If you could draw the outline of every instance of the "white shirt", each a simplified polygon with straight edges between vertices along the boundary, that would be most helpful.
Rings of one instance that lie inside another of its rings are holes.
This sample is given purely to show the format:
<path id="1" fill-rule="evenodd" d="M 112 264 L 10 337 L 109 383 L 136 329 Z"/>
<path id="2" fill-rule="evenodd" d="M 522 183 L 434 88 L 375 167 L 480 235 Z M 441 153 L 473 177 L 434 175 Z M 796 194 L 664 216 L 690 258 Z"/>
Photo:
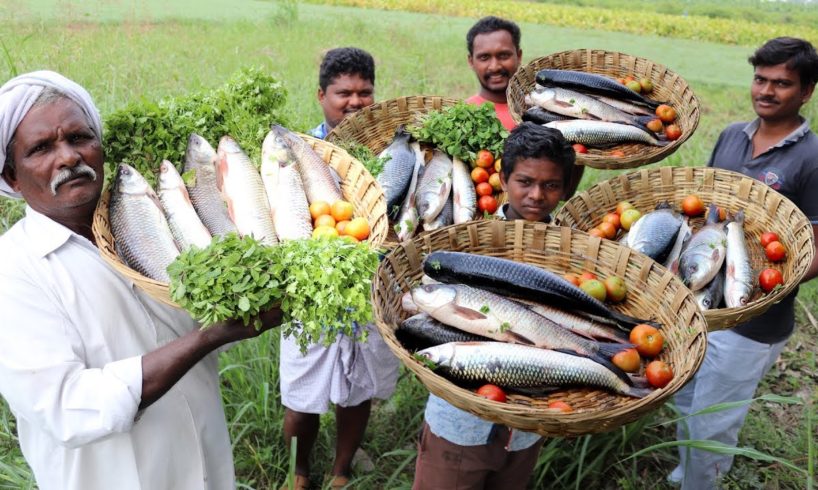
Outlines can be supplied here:
<path id="1" fill-rule="evenodd" d="M 0 393 L 8 402 L 16 418 L 21 449 L 41 489 L 226 489 L 235 487 L 231 448 L 220 396 L 216 354 L 211 354 L 194 366 L 169 392 L 139 414 L 142 381 L 141 356 L 198 327 L 185 312 L 157 303 L 106 264 L 93 243 L 28 207 L 26 216 L 0 238 Z"/>

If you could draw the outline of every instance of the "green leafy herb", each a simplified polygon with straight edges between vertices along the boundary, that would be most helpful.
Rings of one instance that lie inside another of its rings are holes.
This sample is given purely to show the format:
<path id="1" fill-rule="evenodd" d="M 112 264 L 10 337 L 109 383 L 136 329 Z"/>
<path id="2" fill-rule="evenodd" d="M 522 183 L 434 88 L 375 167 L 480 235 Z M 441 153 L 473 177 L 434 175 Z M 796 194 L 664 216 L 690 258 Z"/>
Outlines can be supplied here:
<path id="1" fill-rule="evenodd" d="M 354 141 L 341 141 L 338 145 L 349 153 L 353 157 L 360 161 L 373 177 L 377 177 L 382 171 L 386 163 L 392 158 L 389 154 L 382 157 L 376 156 L 372 150 L 367 146 Z"/>
<path id="2" fill-rule="evenodd" d="M 500 332 L 502 333 L 507 331 L 511 329 L 511 324 L 508 322 L 503 322 L 500 327 Z"/>
<path id="3" fill-rule="evenodd" d="M 488 305 L 482 305 L 479 311 L 484 314 L 485 314 L 489 313 L 490 309 Z"/>
<path id="4" fill-rule="evenodd" d="M 442 268 L 441 267 L 440 261 L 436 260 L 435 260 L 430 263 L 430 264 L 433 269 L 437 271 L 438 271 Z"/>
<path id="5" fill-rule="evenodd" d="M 477 152 L 482 149 L 488 150 L 495 156 L 502 154 L 503 144 L 508 132 L 497 118 L 492 103 L 485 103 L 479 106 L 463 103 L 459 103 L 439 111 L 434 111 L 424 115 L 418 126 L 409 127 L 409 130 L 417 140 L 431 144 L 437 147 L 452 157 L 456 157 L 466 162 L 471 162 L 475 160 Z"/>
<path id="6" fill-rule="evenodd" d="M 413 354 L 413 358 L 425 367 L 431 370 L 435 370 L 437 368 L 437 364 L 427 357 L 420 354 L 416 353 Z"/>

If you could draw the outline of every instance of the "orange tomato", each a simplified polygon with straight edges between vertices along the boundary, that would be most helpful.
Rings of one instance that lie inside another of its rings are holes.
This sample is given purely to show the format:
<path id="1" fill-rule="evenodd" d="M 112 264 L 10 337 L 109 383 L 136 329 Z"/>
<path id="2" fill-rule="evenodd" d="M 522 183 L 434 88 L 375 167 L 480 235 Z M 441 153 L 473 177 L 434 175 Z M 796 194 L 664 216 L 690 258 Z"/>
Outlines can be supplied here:
<path id="1" fill-rule="evenodd" d="M 665 134 L 668 140 L 674 141 L 678 139 L 682 134 L 682 132 L 679 126 L 675 124 L 669 124 L 665 129 Z"/>
<path id="2" fill-rule="evenodd" d="M 499 387 L 495 385 L 491 384 L 487 384 L 482 386 L 476 390 L 476 394 L 483 397 L 493 401 L 501 402 L 505 402 L 507 398 L 506 393 Z"/>
<path id="3" fill-rule="evenodd" d="M 620 150 L 613 150 L 612 152 L 611 150 L 610 156 L 613 157 L 621 158 L 625 157 L 625 155 L 624 151 Z"/>
<path id="4" fill-rule="evenodd" d="M 667 385 L 672 380 L 673 376 L 672 370 L 668 364 L 659 360 L 654 360 L 647 365 L 645 374 L 650 385 L 656 388 L 661 388 Z"/>
<path id="5" fill-rule="evenodd" d="M 338 234 L 344 235 L 346 226 L 349 224 L 349 220 L 341 220 L 343 221 L 338 221 L 335 226 L 336 230 L 340 233 Z"/>
<path id="6" fill-rule="evenodd" d="M 330 215 L 331 211 L 330 205 L 325 201 L 316 201 L 311 203 L 309 207 L 310 213 L 313 220 L 317 219 L 320 215 Z"/>
<path id="7" fill-rule="evenodd" d="M 334 238 L 339 236 L 338 231 L 334 227 L 326 226 L 319 226 L 314 229 L 312 234 L 312 238 Z"/>
<path id="8" fill-rule="evenodd" d="M 701 216 L 705 211 L 705 205 L 697 195 L 691 194 L 684 198 L 681 205 L 683 213 L 691 217 Z"/>
<path id="9" fill-rule="evenodd" d="M 475 188 L 477 196 L 488 196 L 493 195 L 494 189 L 490 183 L 486 182 L 481 182 L 476 185 Z"/>
<path id="10" fill-rule="evenodd" d="M 593 273 L 589 272 L 583 272 L 579 277 L 580 283 L 590 280 L 598 279 L 598 276 Z"/>
<path id="11" fill-rule="evenodd" d="M 480 150 L 477 154 L 475 161 L 476 167 L 487 168 L 491 167 L 494 162 L 494 158 L 492 154 L 487 150 Z"/>
<path id="12" fill-rule="evenodd" d="M 481 167 L 475 167 L 471 173 L 471 177 L 473 181 L 477 184 L 484 182 L 487 182 L 489 178 L 489 174 L 487 170 Z"/>
<path id="13" fill-rule="evenodd" d="M 615 211 L 615 213 L 620 215 L 621 218 L 622 213 L 628 209 L 634 209 L 634 207 L 630 202 L 626 201 L 620 201 L 617 205 Z"/>
<path id="14" fill-rule="evenodd" d="M 328 226 L 329 227 L 335 228 L 336 224 L 336 220 L 330 215 L 326 214 L 322 215 L 315 219 L 314 227 Z"/>
<path id="15" fill-rule="evenodd" d="M 602 219 L 603 222 L 607 222 L 612 224 L 617 230 L 621 227 L 621 222 L 619 214 L 613 213 L 607 213 Z"/>
<path id="16" fill-rule="evenodd" d="M 588 231 L 589 235 L 601 238 L 606 238 L 606 235 L 604 231 L 597 227 L 595 227 Z"/>
<path id="17" fill-rule="evenodd" d="M 553 401 L 548 403 L 547 407 L 548 409 L 558 411 L 564 413 L 568 413 L 573 412 L 573 408 L 567 403 L 561 400 L 556 400 L 558 401 Z"/>
<path id="18" fill-rule="evenodd" d="M 563 275 L 563 278 L 570 282 L 576 286 L 579 286 L 581 283 L 580 277 L 578 274 L 572 273 L 568 273 Z"/>
<path id="19" fill-rule="evenodd" d="M 359 240 L 364 240 L 368 237 L 370 233 L 370 229 L 368 221 L 364 218 L 353 218 L 346 226 L 345 229 L 345 234 L 353 237 Z"/>
<path id="20" fill-rule="evenodd" d="M 646 357 L 654 357 L 660 353 L 664 344 L 664 339 L 662 333 L 656 328 L 650 325 L 644 324 L 639 324 L 632 329 L 629 336 L 630 343 L 635 345 L 638 353 Z"/>
<path id="21" fill-rule="evenodd" d="M 670 105 L 662 104 L 657 107 L 655 113 L 663 123 L 669 123 L 673 122 L 676 118 L 676 111 Z"/>
<path id="22" fill-rule="evenodd" d="M 342 200 L 338 200 L 331 205 L 331 216 L 338 222 L 352 219 L 354 210 L 353 206 L 350 202 Z"/>
<path id="23" fill-rule="evenodd" d="M 605 238 L 612 239 L 616 236 L 617 230 L 615 226 L 609 222 L 604 221 L 596 227 L 603 232 L 605 236 Z"/>
<path id="24" fill-rule="evenodd" d="M 614 365 L 626 372 L 636 372 L 639 370 L 641 363 L 641 359 L 638 352 L 635 348 L 628 348 L 615 354 L 611 359 Z"/>

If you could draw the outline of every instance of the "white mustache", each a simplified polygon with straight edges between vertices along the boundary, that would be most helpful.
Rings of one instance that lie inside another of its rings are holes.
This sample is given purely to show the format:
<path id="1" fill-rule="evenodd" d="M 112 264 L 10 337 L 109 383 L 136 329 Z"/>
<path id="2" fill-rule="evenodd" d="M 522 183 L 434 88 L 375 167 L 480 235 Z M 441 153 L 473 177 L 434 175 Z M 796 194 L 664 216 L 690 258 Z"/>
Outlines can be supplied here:
<path id="1" fill-rule="evenodd" d="M 80 163 L 74 167 L 69 167 L 61 169 L 58 173 L 52 180 L 50 184 L 50 188 L 52 195 L 56 196 L 56 191 L 59 186 L 69 181 L 82 176 L 87 176 L 93 181 L 97 181 L 97 174 L 90 166 L 84 163 Z"/>

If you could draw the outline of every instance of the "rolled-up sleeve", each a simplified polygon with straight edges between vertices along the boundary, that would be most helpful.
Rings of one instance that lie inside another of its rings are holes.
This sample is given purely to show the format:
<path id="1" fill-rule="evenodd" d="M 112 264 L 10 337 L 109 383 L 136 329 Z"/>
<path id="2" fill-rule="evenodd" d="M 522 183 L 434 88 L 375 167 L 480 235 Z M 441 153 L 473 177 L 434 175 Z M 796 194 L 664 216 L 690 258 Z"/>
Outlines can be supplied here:
<path id="1" fill-rule="evenodd" d="M 140 355 L 109 363 L 100 367 L 91 368 L 84 362 L 86 349 L 94 348 L 94 339 L 82 339 L 74 326 L 47 292 L 33 283 L 21 279 L 0 276 L 0 382 L 0 392 L 8 402 L 15 415 L 40 428 L 66 447 L 79 447 L 113 434 L 128 431 L 132 427 L 141 398 L 142 372 Z"/>

